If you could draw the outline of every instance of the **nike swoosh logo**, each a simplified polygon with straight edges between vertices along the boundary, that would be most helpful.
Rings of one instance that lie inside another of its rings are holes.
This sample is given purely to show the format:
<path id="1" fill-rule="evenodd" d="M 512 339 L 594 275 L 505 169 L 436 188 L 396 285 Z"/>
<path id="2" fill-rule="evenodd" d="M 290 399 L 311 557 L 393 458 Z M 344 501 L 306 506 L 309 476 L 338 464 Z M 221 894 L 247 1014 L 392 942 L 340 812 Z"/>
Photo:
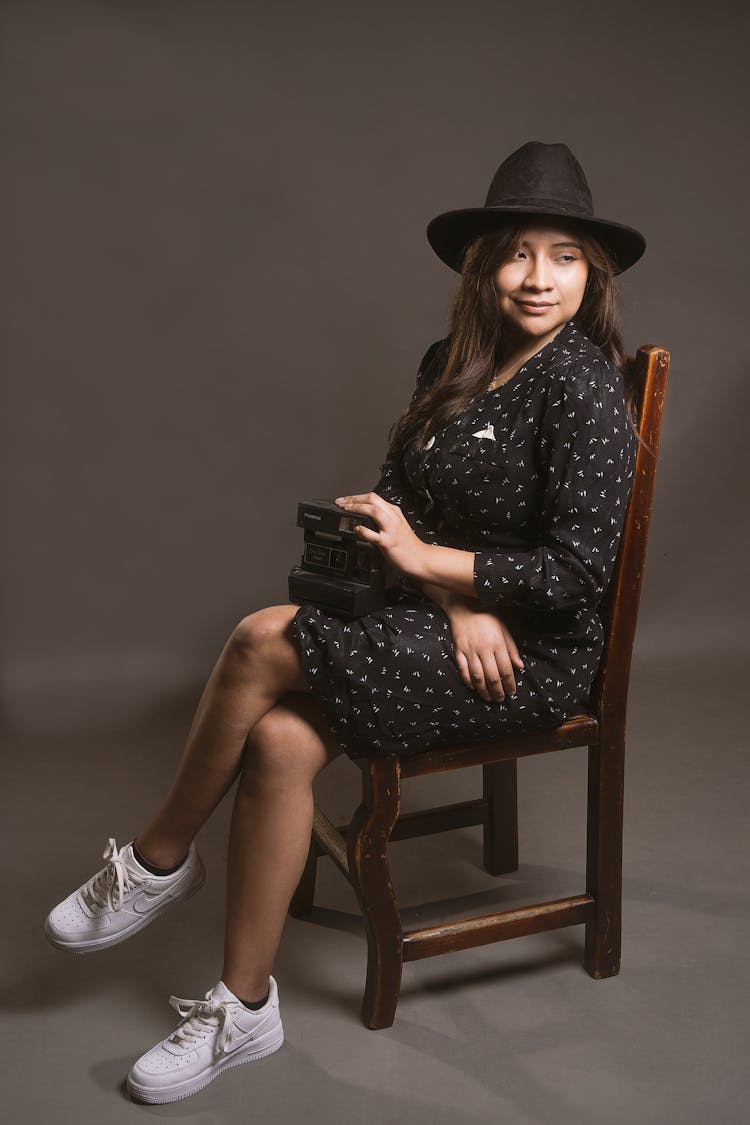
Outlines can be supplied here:
<path id="1" fill-rule="evenodd" d="M 149 895 L 144 892 L 139 892 L 132 900 L 130 905 L 134 912 L 140 914 L 145 914 L 150 912 L 155 904 L 161 899 L 167 900 L 173 896 L 163 893 L 160 895 Z"/>
<path id="2" fill-rule="evenodd" d="M 255 1027 L 251 1033 L 242 1033 L 242 1038 L 234 1038 L 229 1050 L 224 1055 L 230 1056 L 253 1040 L 260 1039 L 268 1032 L 272 1021 L 270 1013 L 263 1022 L 263 1023 Z"/>
<path id="3" fill-rule="evenodd" d="M 253 1031 L 252 1033 L 246 1034 L 240 1039 L 234 1039 L 228 1051 L 225 1052 L 225 1057 L 231 1057 L 231 1055 L 235 1053 L 257 1037 L 258 1033 L 257 1031 Z"/>

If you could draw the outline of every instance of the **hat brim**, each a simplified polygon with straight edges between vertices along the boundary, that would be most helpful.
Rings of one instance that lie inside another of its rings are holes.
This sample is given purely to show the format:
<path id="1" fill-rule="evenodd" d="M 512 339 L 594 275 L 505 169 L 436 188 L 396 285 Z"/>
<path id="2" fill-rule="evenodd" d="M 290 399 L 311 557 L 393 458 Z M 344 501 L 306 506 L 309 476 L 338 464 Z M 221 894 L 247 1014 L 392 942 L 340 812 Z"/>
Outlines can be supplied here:
<path id="1" fill-rule="evenodd" d="M 427 238 L 432 248 L 441 260 L 460 274 L 465 251 L 470 242 L 479 235 L 503 228 L 525 218 L 531 219 L 541 216 L 559 219 L 562 226 L 566 223 L 589 231 L 604 245 L 611 255 L 615 274 L 620 274 L 637 262 L 645 251 L 646 238 L 636 229 L 609 220 L 550 211 L 544 208 L 506 206 L 502 208 L 483 207 L 453 210 L 439 214 L 427 225 Z"/>

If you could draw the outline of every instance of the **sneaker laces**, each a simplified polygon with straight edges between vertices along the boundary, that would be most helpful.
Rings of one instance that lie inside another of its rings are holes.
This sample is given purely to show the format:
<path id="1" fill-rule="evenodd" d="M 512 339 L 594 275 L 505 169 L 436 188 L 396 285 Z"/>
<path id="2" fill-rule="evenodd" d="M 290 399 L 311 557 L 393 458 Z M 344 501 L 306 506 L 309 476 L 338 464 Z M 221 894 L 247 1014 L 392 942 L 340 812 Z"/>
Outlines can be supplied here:
<path id="1" fill-rule="evenodd" d="M 169 1037 L 169 1041 L 181 1047 L 192 1046 L 197 1042 L 202 1042 L 216 1029 L 218 1016 L 221 1020 L 221 1025 L 218 1046 L 222 1052 L 228 1051 L 232 1043 L 234 1026 L 234 1013 L 231 1008 L 236 1008 L 236 1002 L 226 1001 L 218 1002 L 209 998 L 209 994 L 201 1000 L 182 999 L 172 995 L 168 1001 L 183 1019 L 176 1031 Z"/>
<path id="2" fill-rule="evenodd" d="M 81 893 L 84 900 L 91 909 L 100 910 L 106 906 L 117 912 L 122 906 L 125 894 L 145 881 L 145 876 L 140 876 L 128 867 L 123 856 L 124 849 L 118 850 L 115 839 L 110 837 L 102 857 L 108 861 L 105 867 L 95 874 L 84 886 Z"/>

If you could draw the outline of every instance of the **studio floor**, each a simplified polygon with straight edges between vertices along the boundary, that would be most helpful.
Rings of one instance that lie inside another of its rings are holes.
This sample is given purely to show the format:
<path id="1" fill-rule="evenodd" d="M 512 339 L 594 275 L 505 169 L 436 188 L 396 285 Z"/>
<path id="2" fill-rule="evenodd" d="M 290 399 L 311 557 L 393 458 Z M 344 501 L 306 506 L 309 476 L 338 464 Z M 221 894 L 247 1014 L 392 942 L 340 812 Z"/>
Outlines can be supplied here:
<path id="1" fill-rule="evenodd" d="M 596 982 L 582 968 L 583 928 L 576 927 L 407 964 L 395 1024 L 385 1031 L 366 1030 L 359 1015 L 365 968 L 365 936 L 352 891 L 327 858 L 321 859 L 312 920 L 288 919 L 276 968 L 286 1042 L 266 1060 L 233 1069 L 187 1100 L 158 1108 L 131 1103 L 122 1083 L 134 1059 L 173 1029 L 177 1020 L 167 998 L 202 996 L 220 975 L 227 829 L 232 799 L 226 799 L 197 838 L 209 875 L 203 890 L 120 947 L 84 957 L 60 953 L 47 944 L 41 928 L 48 909 L 101 866 L 108 836 L 123 844 L 136 835 L 170 778 L 191 719 L 186 710 L 143 718 L 129 730 L 6 740 L 3 869 L 6 913 L 2 933 L 3 1109 L 6 1122 L 117 1125 L 155 1116 L 187 1122 L 423 1123 L 501 1122 L 505 1125 L 646 1125 L 661 1123 L 738 1125 L 747 1119 L 748 876 L 746 730 L 737 705 L 746 687 L 718 667 L 700 673 L 636 656 L 631 674 L 625 821 L 623 957 L 619 976 Z M 394 882 L 408 924 L 425 924 L 442 917 L 435 900 L 450 898 L 453 917 L 584 890 L 585 749 L 522 761 L 519 766 L 521 866 L 516 874 L 493 879 L 482 870 L 480 829 L 472 828 L 390 845 Z M 480 771 L 473 769 L 405 783 L 406 809 L 479 795 Z M 316 797 L 334 820 L 345 820 L 357 802 L 358 769 L 340 758 L 316 781 Z"/>

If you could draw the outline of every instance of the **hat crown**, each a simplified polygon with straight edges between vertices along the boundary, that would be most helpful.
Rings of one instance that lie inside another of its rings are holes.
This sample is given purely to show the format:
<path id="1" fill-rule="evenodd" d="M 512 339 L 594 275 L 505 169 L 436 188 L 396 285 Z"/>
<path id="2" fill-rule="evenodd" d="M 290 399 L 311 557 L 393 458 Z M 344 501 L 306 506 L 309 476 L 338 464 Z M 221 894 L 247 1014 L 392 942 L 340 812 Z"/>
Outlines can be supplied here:
<path id="1" fill-rule="evenodd" d="M 496 171 L 487 193 L 485 207 L 538 210 L 548 208 L 582 218 L 593 216 L 593 203 L 590 190 L 582 168 L 567 145 L 560 143 L 548 144 L 532 141 L 526 143 L 505 159 Z"/>

